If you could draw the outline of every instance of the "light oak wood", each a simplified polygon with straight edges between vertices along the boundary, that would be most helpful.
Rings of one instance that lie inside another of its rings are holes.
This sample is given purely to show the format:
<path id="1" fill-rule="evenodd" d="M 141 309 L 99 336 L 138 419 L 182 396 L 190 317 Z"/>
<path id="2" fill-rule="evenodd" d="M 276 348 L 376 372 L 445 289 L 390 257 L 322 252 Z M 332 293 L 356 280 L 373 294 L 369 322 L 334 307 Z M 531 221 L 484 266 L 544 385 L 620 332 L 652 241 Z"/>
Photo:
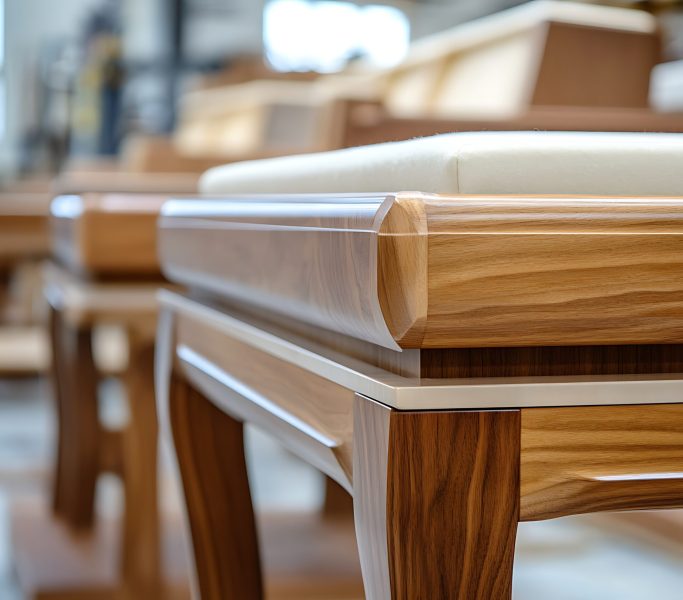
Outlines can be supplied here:
<path id="1" fill-rule="evenodd" d="M 164 205 L 160 221 L 159 248 L 163 271 L 172 279 L 241 302 L 393 349 L 602 344 L 674 343 L 683 341 L 681 278 L 683 271 L 683 200 L 675 198 L 511 197 L 440 196 L 405 193 L 392 195 L 272 197 L 263 195 L 245 202 L 238 198 L 175 201 Z M 223 256 L 240 256 L 240 261 L 225 261 Z"/>
<path id="2" fill-rule="evenodd" d="M 161 206 L 166 199 L 164 195 L 141 194 L 120 194 L 110 193 L 57 196 L 51 205 L 51 218 L 53 253 L 58 260 L 72 271 L 91 276 L 146 276 L 150 278 L 160 278 L 156 247 L 156 222 Z"/>
<path id="3" fill-rule="evenodd" d="M 683 507 L 683 405 L 644 406 L 582 407 L 521 410 L 521 467 L 520 472 L 521 520 L 534 520 L 588 512 L 653 508 Z"/>

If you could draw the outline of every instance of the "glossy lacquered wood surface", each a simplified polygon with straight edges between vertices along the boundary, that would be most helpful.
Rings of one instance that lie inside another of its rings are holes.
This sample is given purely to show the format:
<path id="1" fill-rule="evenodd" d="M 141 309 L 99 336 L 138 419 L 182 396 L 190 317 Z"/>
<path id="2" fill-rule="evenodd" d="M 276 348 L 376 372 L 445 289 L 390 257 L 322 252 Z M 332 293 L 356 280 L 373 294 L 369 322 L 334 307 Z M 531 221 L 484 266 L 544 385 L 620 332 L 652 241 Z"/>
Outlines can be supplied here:
<path id="1" fill-rule="evenodd" d="M 653 508 L 673 508 L 683 506 L 683 405 L 549 408 L 523 409 L 521 419 L 521 520 L 534 520 L 590 512 Z"/>
<path id="2" fill-rule="evenodd" d="M 396 412 L 359 395 L 354 408 L 354 511 L 359 549 L 367 598 L 408 600 L 421 597 L 467 600 L 507 600 L 511 594 L 512 571 L 519 507 L 519 411 L 455 412 Z"/>
<path id="3" fill-rule="evenodd" d="M 672 343 L 683 341 L 683 200 L 679 198 L 504 197 L 454 197 L 403 193 L 386 195 L 348 196 L 252 197 L 172 201 L 164 205 L 160 222 L 160 254 L 164 272 L 172 279 L 241 302 L 391 348 L 433 348 L 605 344 Z"/>
<path id="4" fill-rule="evenodd" d="M 174 292 L 160 291 L 160 303 L 172 318 L 184 324 L 178 331 L 188 333 L 174 350 L 180 360 L 195 372 L 204 372 L 209 378 L 240 383 L 244 362 L 239 356 L 258 356 L 253 365 L 246 365 L 247 387 L 258 396 L 267 396 L 282 387 L 276 372 L 296 373 L 297 383 L 288 382 L 286 389 L 315 390 L 321 378 L 348 390 L 364 394 L 386 405 L 402 410 L 453 409 L 484 409 L 493 408 L 678 403 L 683 397 L 683 381 L 679 374 L 656 374 L 556 377 L 522 377 L 420 378 L 419 374 L 405 376 L 289 332 L 285 328 L 238 314 L 233 315 L 218 307 L 209 305 Z M 310 427 L 325 423 L 323 437 L 337 440 L 346 428 L 331 424 L 342 414 L 325 404 L 325 400 L 319 398 L 314 401 L 327 411 L 323 420 L 304 420 Z M 303 394 L 287 401 L 287 411 L 296 414 L 311 402 L 314 396 Z M 226 356 L 235 356 L 238 349 L 236 362 L 222 360 Z M 268 366 L 264 370 L 258 361 Z"/>
<path id="5" fill-rule="evenodd" d="M 141 194 L 111 194 L 62 195 L 55 198 L 50 207 L 53 253 L 56 258 L 75 272 L 92 276 L 127 275 L 161 276 L 156 252 L 157 236 L 156 222 L 162 205 L 166 199 L 164 195 Z"/>

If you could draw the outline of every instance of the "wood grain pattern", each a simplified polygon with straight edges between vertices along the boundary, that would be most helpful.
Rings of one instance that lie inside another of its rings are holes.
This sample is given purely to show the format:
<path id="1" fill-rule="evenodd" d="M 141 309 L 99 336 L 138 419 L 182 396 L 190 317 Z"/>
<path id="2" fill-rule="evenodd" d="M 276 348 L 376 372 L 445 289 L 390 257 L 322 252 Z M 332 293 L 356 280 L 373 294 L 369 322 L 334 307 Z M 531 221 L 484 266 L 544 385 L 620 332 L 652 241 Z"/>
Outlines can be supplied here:
<path id="1" fill-rule="evenodd" d="M 556 376 L 624 375 L 669 373 L 674 374 L 683 372 L 683 344 L 642 345 L 581 346 L 558 346 L 479 348 L 420 349 L 420 372 L 422 378 L 533 377 Z"/>
<path id="2" fill-rule="evenodd" d="M 440 196 L 405 193 L 393 195 L 384 203 L 377 196 L 363 200 L 350 196 L 276 197 L 262 196 L 247 203 L 236 197 L 197 203 L 178 201 L 165 206 L 160 223 L 160 252 L 164 270 L 170 278 L 241 302 L 391 348 L 437 348 L 680 343 L 683 338 L 683 293 L 683 201 L 679 198 L 632 198 Z M 241 256 L 239 261 L 222 260 L 227 256 Z"/>
<path id="3" fill-rule="evenodd" d="M 333 349 L 334 337 L 331 333 L 326 345 L 292 333 L 287 327 L 256 319 L 253 315 L 246 316 L 243 312 L 231 313 L 225 305 L 208 304 L 180 294 L 163 290 L 158 294 L 163 307 L 189 321 L 203 323 L 201 340 L 188 337 L 189 342 L 177 348 L 177 352 L 189 364 L 196 363 L 195 371 L 215 371 L 220 380 L 231 381 L 229 387 L 244 386 L 230 361 L 221 360 L 221 345 L 228 347 L 235 343 L 267 355 L 271 371 L 262 379 L 270 383 L 264 389 L 266 398 L 278 386 L 271 383 L 280 371 L 287 372 L 294 366 L 302 380 L 314 381 L 319 377 L 348 391 L 361 393 L 400 410 L 481 409 L 523 407 L 588 405 L 663 404 L 679 402 L 683 391 L 683 383 L 678 374 L 644 374 L 614 377 L 602 375 L 578 377 L 522 377 L 518 376 L 426 379 L 410 373 L 404 376 L 353 356 Z M 339 456 L 343 457 L 343 430 L 316 416 L 315 405 L 307 407 L 308 402 L 297 402 L 290 399 L 286 401 L 287 415 L 299 415 L 297 427 L 324 433 L 327 447 L 334 447 L 341 440 Z M 253 395 L 262 383 L 257 377 L 253 388 L 246 386 L 246 391 L 262 406 L 263 394 Z M 344 406 L 343 401 L 326 407 L 330 415 L 337 414 L 339 406 Z M 643 369 L 656 364 L 656 356 L 643 364 Z M 251 376 L 255 371 L 250 367 L 244 371 Z M 238 358 L 234 364 L 239 366 L 243 362 Z M 596 360 L 605 359 L 597 353 Z M 301 398 L 312 397 L 307 392 Z"/>
<path id="4" fill-rule="evenodd" d="M 187 511 L 191 530 L 199 592 L 202 600 L 262 600 L 263 594 L 257 536 L 244 456 L 242 424 L 219 409 L 181 378 L 172 375 L 169 400 L 169 415 L 178 462 L 181 473 Z"/>
<path id="5" fill-rule="evenodd" d="M 216 323 L 179 313 L 176 317 L 175 333 L 179 356 L 185 376 L 206 393 L 211 392 L 211 396 L 223 409 L 238 419 L 255 423 L 282 441 L 288 442 L 294 452 L 340 482 L 345 488 L 350 489 L 352 462 L 352 423 L 353 391 L 307 371 L 293 364 L 289 364 L 222 333 Z"/>
<path id="6" fill-rule="evenodd" d="M 164 205 L 159 223 L 159 253 L 164 273 L 167 277 L 264 310 L 270 310 L 322 327 L 363 339 L 382 346 L 398 349 L 386 325 L 377 296 L 377 250 L 376 231 L 387 207 L 386 196 L 382 194 L 348 195 L 333 201 L 326 196 L 242 197 L 227 199 L 205 198 L 201 202 L 175 200 Z M 239 260 L 225 261 L 224 256 L 238 256 Z"/>
<path id="7" fill-rule="evenodd" d="M 58 196 L 51 204 L 51 219 L 53 250 L 54 257 L 75 272 L 94 277 L 112 276 L 144 276 L 160 278 L 160 273 L 156 250 L 157 242 L 156 223 L 162 204 L 167 199 L 164 195 L 142 194 L 85 194 L 81 195 Z"/>
<path id="8" fill-rule="evenodd" d="M 367 598 L 376 599 L 449 598 L 466 600 L 510 599 L 513 561 L 518 516 L 519 446 L 519 412 L 408 412 L 394 411 L 358 395 L 355 406 L 355 431 L 357 450 L 354 459 L 354 500 L 357 535 Z"/>
<path id="9" fill-rule="evenodd" d="M 587 407 L 523 409 L 521 419 L 521 520 L 535 520 L 585 512 L 651 508 L 683 507 L 683 405 L 660 405 L 656 406 Z"/>

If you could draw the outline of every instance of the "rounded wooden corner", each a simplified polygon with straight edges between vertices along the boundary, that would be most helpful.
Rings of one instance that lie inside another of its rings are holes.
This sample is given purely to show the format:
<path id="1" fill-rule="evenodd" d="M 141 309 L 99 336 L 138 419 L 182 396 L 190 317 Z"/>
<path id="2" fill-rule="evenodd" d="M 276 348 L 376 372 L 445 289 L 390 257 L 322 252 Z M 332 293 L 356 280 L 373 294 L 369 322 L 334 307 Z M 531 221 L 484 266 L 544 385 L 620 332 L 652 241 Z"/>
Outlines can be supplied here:
<path id="1" fill-rule="evenodd" d="M 378 238 L 378 296 L 381 310 L 388 328 L 396 342 L 403 348 L 420 347 L 424 335 L 428 311 L 428 279 L 427 275 L 428 253 L 427 217 L 422 193 L 397 193 L 380 226 Z"/>

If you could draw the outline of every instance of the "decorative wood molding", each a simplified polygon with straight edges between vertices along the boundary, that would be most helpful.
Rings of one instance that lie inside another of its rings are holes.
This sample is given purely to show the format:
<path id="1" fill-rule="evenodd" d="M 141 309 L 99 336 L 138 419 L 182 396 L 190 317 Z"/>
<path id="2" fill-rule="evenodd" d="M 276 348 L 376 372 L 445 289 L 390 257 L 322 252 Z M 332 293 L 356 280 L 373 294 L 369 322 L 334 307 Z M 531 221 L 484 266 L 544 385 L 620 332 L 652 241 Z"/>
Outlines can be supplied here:
<path id="1" fill-rule="evenodd" d="M 169 278 L 226 298 L 390 348 L 442 348 L 671 343 L 683 342 L 683 198 L 506 197 L 442 196 L 411 193 L 387 195 L 264 196 L 172 201 L 164 205 L 160 222 L 159 245 L 162 267 Z"/>
<path id="2" fill-rule="evenodd" d="M 683 380 L 679 374 L 658 374 L 555 377 L 486 377 L 425 379 L 418 377 L 402 376 L 300 336 L 289 333 L 278 326 L 231 315 L 221 308 L 213 307 L 171 291 L 160 291 L 159 302 L 172 315 L 179 313 L 187 324 L 183 330 L 187 332 L 196 331 L 203 335 L 188 335 L 185 345 L 194 351 L 197 365 L 214 366 L 231 374 L 231 363 L 221 360 L 224 345 L 239 348 L 247 355 L 256 350 L 268 357 L 265 363 L 275 369 L 286 371 L 293 368 L 301 381 L 315 382 L 321 378 L 348 390 L 364 394 L 384 404 L 401 410 L 480 409 L 493 408 L 639 404 L 666 404 L 680 402 L 683 397 Z M 181 344 L 174 345 L 174 353 Z"/>

